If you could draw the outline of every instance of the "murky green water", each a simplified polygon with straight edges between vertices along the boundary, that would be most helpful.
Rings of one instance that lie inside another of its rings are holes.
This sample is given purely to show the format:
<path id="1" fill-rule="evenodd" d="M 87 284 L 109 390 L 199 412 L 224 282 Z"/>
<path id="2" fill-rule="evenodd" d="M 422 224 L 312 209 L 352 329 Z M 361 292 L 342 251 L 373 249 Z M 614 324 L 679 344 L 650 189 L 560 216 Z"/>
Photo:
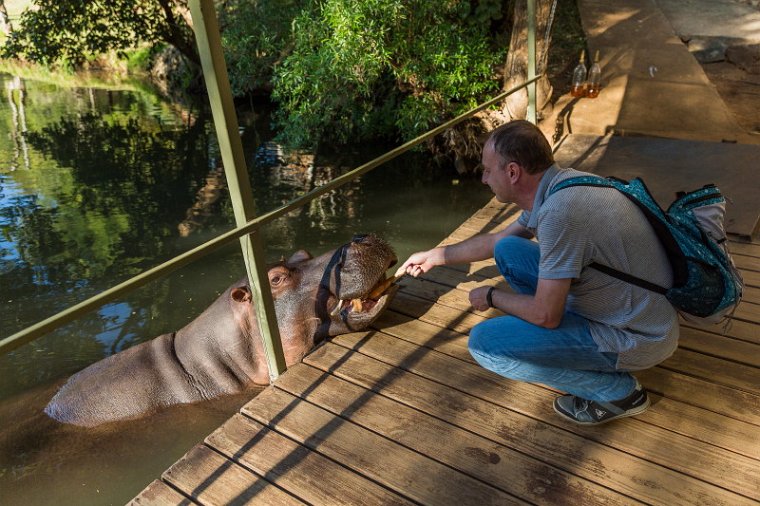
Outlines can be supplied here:
<path id="1" fill-rule="evenodd" d="M 231 228 L 234 223 L 209 114 L 200 107 L 177 107 L 142 91 L 64 87 L 0 75 L 0 226 L 0 339 L 191 248 Z M 87 430 L 64 426 L 47 419 L 41 410 L 66 377 L 103 357 L 180 327 L 196 316 L 244 270 L 235 244 L 109 305 L 0 359 L 0 504 L 122 504 L 230 415 L 244 400 L 240 398 L 193 406 L 182 406 L 146 419 Z M 374 232 L 391 241 L 401 259 L 413 251 L 433 246 L 491 197 L 487 188 L 476 181 L 453 182 L 454 175 L 432 169 L 424 155 L 410 153 L 267 227 L 263 232 L 270 261 L 301 248 L 318 254 L 348 240 L 354 232 Z M 269 137 L 266 115 L 250 109 L 240 112 L 242 136 L 259 211 L 272 209 L 385 151 L 387 146 L 362 146 L 317 160 L 313 169 L 293 165 L 276 169 L 254 163 L 255 148 Z"/>

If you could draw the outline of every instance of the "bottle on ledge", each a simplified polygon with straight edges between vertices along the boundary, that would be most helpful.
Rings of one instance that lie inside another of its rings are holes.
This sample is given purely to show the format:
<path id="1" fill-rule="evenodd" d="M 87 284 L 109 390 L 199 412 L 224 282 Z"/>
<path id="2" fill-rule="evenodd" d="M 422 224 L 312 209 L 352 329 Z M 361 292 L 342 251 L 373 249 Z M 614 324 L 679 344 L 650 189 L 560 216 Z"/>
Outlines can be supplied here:
<path id="1" fill-rule="evenodd" d="M 584 62 L 585 58 L 585 53 L 582 51 L 580 55 L 579 64 L 574 68 L 572 79 L 572 84 L 570 92 L 571 96 L 576 97 L 582 97 L 586 94 L 586 89 L 587 70 Z"/>
<path id="2" fill-rule="evenodd" d="M 599 52 L 598 49 L 595 53 L 594 61 L 590 68 L 588 77 L 587 96 L 590 98 L 596 98 L 599 94 L 601 86 L 601 68 L 599 64 Z"/>

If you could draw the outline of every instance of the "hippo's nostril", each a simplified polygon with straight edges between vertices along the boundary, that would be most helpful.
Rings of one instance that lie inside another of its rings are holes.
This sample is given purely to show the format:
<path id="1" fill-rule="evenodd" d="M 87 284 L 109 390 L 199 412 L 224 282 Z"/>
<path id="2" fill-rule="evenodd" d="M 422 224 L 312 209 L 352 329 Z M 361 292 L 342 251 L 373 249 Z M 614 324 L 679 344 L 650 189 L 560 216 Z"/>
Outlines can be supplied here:
<path id="1" fill-rule="evenodd" d="M 360 243 L 363 242 L 364 239 L 368 237 L 368 234 L 355 234 L 352 238 L 352 242 L 356 243 Z"/>

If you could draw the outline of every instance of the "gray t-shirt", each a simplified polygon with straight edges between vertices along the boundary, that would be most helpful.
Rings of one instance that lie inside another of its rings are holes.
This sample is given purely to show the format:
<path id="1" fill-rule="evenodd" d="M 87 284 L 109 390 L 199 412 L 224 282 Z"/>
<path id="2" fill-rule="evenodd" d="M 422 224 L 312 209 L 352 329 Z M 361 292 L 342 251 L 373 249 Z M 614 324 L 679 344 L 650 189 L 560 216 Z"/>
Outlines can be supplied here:
<path id="1" fill-rule="evenodd" d="M 539 278 L 548 279 L 573 278 L 565 309 L 589 320 L 591 333 L 601 352 L 619 352 L 617 368 L 625 370 L 638 370 L 654 366 L 669 357 L 676 350 L 679 330 L 676 311 L 664 296 L 617 279 L 587 266 L 597 262 L 665 287 L 672 287 L 672 272 L 664 250 L 646 218 L 636 205 L 616 189 L 581 186 L 566 188 L 545 199 L 547 190 L 563 179 L 589 174 L 584 172 L 552 166 L 543 176 L 536 195 L 532 211 L 524 211 L 517 221 L 536 235 L 540 247 Z"/>

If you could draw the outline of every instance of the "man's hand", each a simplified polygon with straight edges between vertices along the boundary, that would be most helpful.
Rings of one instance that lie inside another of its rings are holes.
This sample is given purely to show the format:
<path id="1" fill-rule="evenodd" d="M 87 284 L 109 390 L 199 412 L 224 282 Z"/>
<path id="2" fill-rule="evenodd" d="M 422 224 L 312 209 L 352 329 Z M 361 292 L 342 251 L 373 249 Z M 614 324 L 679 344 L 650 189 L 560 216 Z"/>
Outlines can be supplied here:
<path id="1" fill-rule="evenodd" d="M 480 311 L 487 311 L 490 307 L 487 301 L 487 296 L 488 290 L 493 287 L 487 286 L 483 286 L 481 287 L 477 287 L 470 291 L 469 295 L 469 299 L 472 306 L 475 310 Z M 492 301 L 496 296 L 498 290 L 494 290 L 492 294 Z"/>
<path id="2" fill-rule="evenodd" d="M 444 265 L 445 261 L 443 248 L 441 247 L 425 251 L 414 253 L 399 268 L 396 272 L 396 276 L 407 274 L 417 277 L 421 274 L 427 272 L 431 269 L 436 266 Z"/>

